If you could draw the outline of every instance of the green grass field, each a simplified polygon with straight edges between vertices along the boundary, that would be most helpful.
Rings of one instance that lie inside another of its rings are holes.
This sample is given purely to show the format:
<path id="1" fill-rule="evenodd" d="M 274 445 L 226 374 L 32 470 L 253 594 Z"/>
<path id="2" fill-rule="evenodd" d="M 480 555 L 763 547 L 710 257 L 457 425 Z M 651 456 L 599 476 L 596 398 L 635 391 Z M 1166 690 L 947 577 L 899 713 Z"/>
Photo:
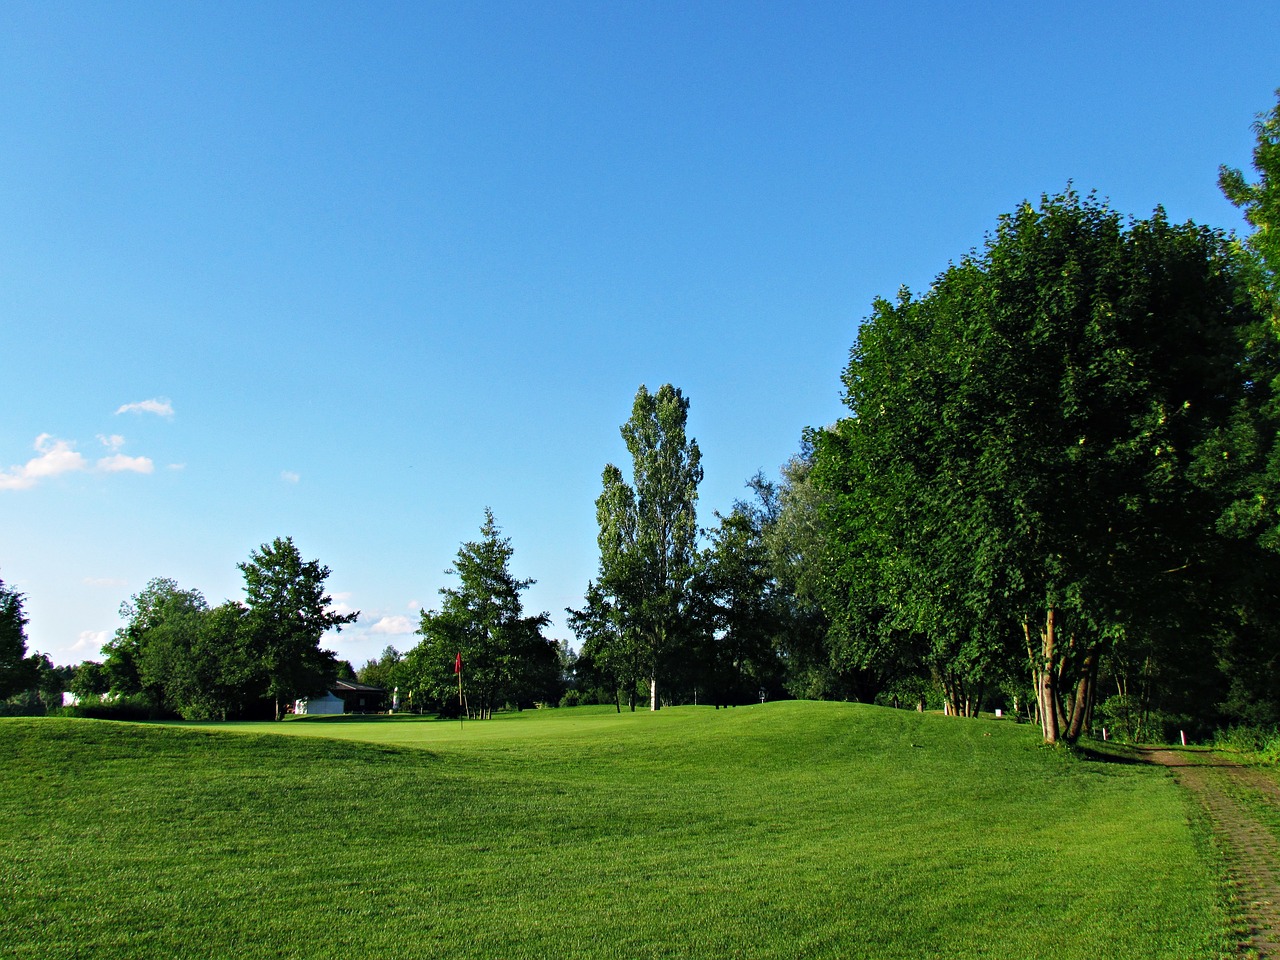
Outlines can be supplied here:
<path id="1" fill-rule="evenodd" d="M 1037 731 L 1005 721 L 961 720 L 849 704 L 776 703 L 728 710 L 677 707 L 654 715 L 585 708 L 530 712 L 465 725 L 413 718 L 339 719 L 193 727 L 50 719 L 0 721 L 0 955 L 8 957 L 795 957 L 1186 958 L 1218 956 L 1227 942 L 1219 881 L 1193 810 L 1163 769 L 1090 761 L 1038 746 Z"/>

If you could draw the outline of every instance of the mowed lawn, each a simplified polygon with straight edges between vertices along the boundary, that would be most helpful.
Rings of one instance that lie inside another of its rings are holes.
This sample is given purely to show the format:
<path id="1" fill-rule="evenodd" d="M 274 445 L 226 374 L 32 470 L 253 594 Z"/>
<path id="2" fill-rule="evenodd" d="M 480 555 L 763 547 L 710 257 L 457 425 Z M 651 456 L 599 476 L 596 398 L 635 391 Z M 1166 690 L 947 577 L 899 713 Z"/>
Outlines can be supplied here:
<path id="1" fill-rule="evenodd" d="M 339 719 L 191 727 L 58 719 L 0 720 L 0 955 L 7 957 L 798 957 L 1185 958 L 1218 956 L 1227 940 L 1216 867 L 1190 805 L 1161 768 L 1081 759 L 1038 746 L 1036 730 L 1009 722 L 948 718 L 848 704 L 775 703 L 725 710 L 689 707 L 621 715 L 597 707 L 539 711 L 465 724 L 414 718 Z"/>

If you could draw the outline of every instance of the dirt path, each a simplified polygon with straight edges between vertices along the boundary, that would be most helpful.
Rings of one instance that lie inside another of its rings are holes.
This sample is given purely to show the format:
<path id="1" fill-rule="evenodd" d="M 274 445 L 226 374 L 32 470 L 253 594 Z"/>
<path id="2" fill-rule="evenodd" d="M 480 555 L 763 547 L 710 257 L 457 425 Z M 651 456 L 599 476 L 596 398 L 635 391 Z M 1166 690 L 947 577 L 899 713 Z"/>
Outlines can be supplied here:
<path id="1" fill-rule="evenodd" d="M 1152 748 L 1141 751 L 1149 761 L 1170 767 L 1179 783 L 1197 797 L 1204 807 L 1223 850 L 1228 870 L 1249 927 L 1250 940 L 1243 946 L 1251 946 L 1263 958 L 1280 958 L 1280 843 L 1272 829 L 1260 821 L 1250 806 L 1258 803 L 1280 812 L 1280 782 L 1258 770 L 1239 765 L 1216 754 L 1194 756 L 1175 749 Z"/>

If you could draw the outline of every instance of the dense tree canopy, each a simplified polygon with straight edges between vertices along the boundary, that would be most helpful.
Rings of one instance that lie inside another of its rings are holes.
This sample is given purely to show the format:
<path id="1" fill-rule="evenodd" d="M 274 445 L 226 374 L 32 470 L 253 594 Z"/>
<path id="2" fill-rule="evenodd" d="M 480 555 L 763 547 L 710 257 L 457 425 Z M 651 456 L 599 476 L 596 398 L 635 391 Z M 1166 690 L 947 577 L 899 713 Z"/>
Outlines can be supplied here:
<path id="1" fill-rule="evenodd" d="M 303 561 L 291 538 L 278 538 L 252 552 L 249 560 L 238 565 L 244 577 L 247 607 L 244 629 L 252 654 L 261 663 L 266 679 L 266 694 L 275 701 L 277 718 L 283 715 L 284 704 L 296 698 L 320 693 L 336 671 L 336 656 L 330 651 L 321 649 L 319 643 L 326 631 L 357 621 L 359 611 L 340 615 L 332 609 L 332 600 L 323 586 L 331 571 L 317 560 Z"/>
<path id="2" fill-rule="evenodd" d="M 183 589 L 172 579 L 156 578 L 120 607 L 125 624 L 104 648 L 106 658 L 101 668 L 87 662 L 81 668 L 71 688 L 82 698 L 101 693 L 106 685 L 117 695 L 143 695 L 153 714 L 177 714 L 189 719 L 224 719 L 246 715 L 264 695 L 266 686 L 265 666 L 251 649 L 246 624 L 247 608 L 232 600 L 211 609 L 200 591 Z"/>
<path id="3" fill-rule="evenodd" d="M 116 694 L 143 694 L 154 711 L 181 712 L 183 695 L 179 690 L 190 685 L 184 676 L 189 666 L 187 654 L 201 630 L 203 616 L 208 612 L 208 604 L 200 591 L 183 589 L 171 578 L 153 578 L 141 592 L 120 605 L 120 615 L 124 623 L 102 650 L 105 655 L 104 670 Z"/>
<path id="4" fill-rule="evenodd" d="M 1191 482 L 1195 453 L 1247 387 L 1238 365 L 1240 335 L 1256 318 L 1236 259 L 1225 236 L 1199 226 L 1169 224 L 1162 213 L 1127 224 L 1101 203 L 1069 192 L 1003 218 L 984 248 L 943 272 L 926 295 L 879 302 L 862 329 L 844 377 L 852 417 L 819 436 L 816 478 L 833 496 L 827 516 L 839 543 L 832 572 L 845 591 L 830 611 L 845 637 L 856 637 L 865 660 L 916 662 L 937 676 L 957 710 L 1010 659 L 1019 627 L 1032 672 L 1046 740 L 1078 736 L 1087 722 L 1100 655 L 1108 646 L 1128 639 L 1166 635 L 1194 626 L 1201 583 L 1214 568 L 1213 520 L 1219 505 L 1212 491 Z"/>
<path id="5" fill-rule="evenodd" d="M 763 694 L 774 698 L 782 693 L 782 667 L 777 651 L 790 613 L 777 581 L 763 534 L 775 505 L 772 487 L 757 477 L 757 489 L 766 493 L 760 505 L 740 503 L 727 515 L 717 515 L 717 525 L 707 531 L 707 545 L 702 554 L 694 582 L 695 602 L 704 620 L 692 648 L 698 662 L 697 678 L 706 686 L 702 701 L 728 705 L 750 702 Z"/>

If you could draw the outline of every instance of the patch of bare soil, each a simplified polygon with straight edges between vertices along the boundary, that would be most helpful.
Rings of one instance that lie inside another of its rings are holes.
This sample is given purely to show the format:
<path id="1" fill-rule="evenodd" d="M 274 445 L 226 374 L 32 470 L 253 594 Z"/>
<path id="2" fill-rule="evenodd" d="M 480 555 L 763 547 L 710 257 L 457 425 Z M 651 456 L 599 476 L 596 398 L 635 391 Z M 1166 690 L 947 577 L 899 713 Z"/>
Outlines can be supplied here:
<path id="1" fill-rule="evenodd" d="M 1171 768 L 1180 785 L 1189 790 L 1204 807 L 1223 851 L 1229 873 L 1250 930 L 1250 940 L 1242 946 L 1252 947 L 1261 958 L 1280 958 L 1280 842 L 1273 831 L 1258 819 L 1240 799 L 1242 794 L 1251 794 L 1267 805 L 1280 809 L 1280 783 L 1262 771 L 1237 764 L 1216 754 L 1193 756 L 1180 750 L 1155 748 L 1141 751 L 1149 761 Z"/>

